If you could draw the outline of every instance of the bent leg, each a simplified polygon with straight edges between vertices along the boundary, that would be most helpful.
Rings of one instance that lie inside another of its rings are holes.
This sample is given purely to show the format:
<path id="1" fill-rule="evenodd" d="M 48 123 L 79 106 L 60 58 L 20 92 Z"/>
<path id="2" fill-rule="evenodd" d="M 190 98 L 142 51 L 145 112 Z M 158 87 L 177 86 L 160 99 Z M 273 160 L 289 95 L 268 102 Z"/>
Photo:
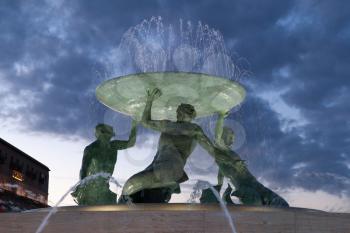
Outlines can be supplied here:
<path id="1" fill-rule="evenodd" d="M 144 189 L 150 189 L 164 187 L 170 186 L 176 184 L 176 182 L 174 181 L 169 180 L 167 181 L 158 179 L 155 172 L 151 171 L 143 171 L 131 177 L 125 184 L 123 188 L 122 195 L 126 195 L 129 196 L 135 193 Z"/>
<path id="2" fill-rule="evenodd" d="M 260 183 L 250 172 L 246 166 L 243 162 L 236 162 L 236 164 L 233 160 L 231 165 L 225 164 L 226 163 L 217 162 L 220 170 L 225 177 L 229 178 L 231 182 L 237 190 L 234 195 L 240 198 L 243 204 L 247 204 L 264 205 L 280 207 L 289 207 L 288 203 L 281 197 L 277 194 Z"/>
<path id="3" fill-rule="evenodd" d="M 122 191 L 122 195 L 127 195 L 127 196 L 135 193 L 143 189 L 146 189 L 151 187 L 153 182 L 155 181 L 155 176 L 153 172 L 154 171 L 143 171 L 139 173 L 134 175 L 130 178 L 127 181 L 124 186 Z"/>

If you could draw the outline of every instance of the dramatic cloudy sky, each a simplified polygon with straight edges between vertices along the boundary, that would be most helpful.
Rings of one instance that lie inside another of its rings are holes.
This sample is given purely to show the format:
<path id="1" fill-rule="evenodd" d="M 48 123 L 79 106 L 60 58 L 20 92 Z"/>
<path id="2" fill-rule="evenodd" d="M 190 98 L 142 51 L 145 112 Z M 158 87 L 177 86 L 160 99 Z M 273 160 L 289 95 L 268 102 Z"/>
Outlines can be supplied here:
<path id="1" fill-rule="evenodd" d="M 93 127 L 98 121 L 114 122 L 120 138 L 127 138 L 129 119 L 123 116 L 106 110 L 95 101 L 93 93 L 104 71 L 106 55 L 118 46 L 123 35 L 128 29 L 153 16 L 161 16 L 165 22 L 176 24 L 180 18 L 194 22 L 200 21 L 220 31 L 232 56 L 238 58 L 249 75 L 242 80 L 247 89 L 247 99 L 237 112 L 230 115 L 227 123 L 239 131 L 243 142 L 238 151 L 247 162 L 252 172 L 262 182 L 286 198 L 292 206 L 308 207 L 332 211 L 350 211 L 350 91 L 350 5 L 349 1 L 303 0 L 265 0 L 215 0 L 139 1 L 135 0 L 121 1 L 66 1 L 62 0 L 30 1 L 0 1 L 0 136 L 50 167 L 50 196 L 51 204 L 72 185 L 77 181 L 84 146 L 93 140 Z M 158 135 L 139 127 L 140 135 L 137 147 L 119 154 L 115 177 L 123 183 L 126 178 L 145 167 L 152 158 Z M 215 167 L 208 163 L 206 169 L 194 163 L 201 153 L 197 151 L 196 155 L 190 159 L 187 169 L 192 179 L 205 176 L 215 183 Z M 174 202 L 187 200 L 191 182 L 183 186 L 184 194 L 174 198 Z M 65 204 L 71 204 L 72 200 L 66 200 Z M 117 122 L 124 122 L 121 127 Z"/>

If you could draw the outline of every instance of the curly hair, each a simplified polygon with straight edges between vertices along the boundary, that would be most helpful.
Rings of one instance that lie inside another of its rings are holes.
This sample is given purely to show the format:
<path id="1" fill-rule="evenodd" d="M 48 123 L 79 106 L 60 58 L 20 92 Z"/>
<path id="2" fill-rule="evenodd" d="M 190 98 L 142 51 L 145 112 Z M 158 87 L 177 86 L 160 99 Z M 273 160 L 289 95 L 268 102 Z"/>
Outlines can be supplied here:
<path id="1" fill-rule="evenodd" d="M 95 129 L 95 133 L 98 131 L 103 129 L 108 132 L 112 134 L 113 134 L 113 127 L 109 125 L 101 123 L 100 123 L 96 125 Z"/>
<path id="2" fill-rule="evenodd" d="M 193 106 L 189 104 L 181 103 L 178 107 L 179 111 L 180 109 L 187 114 L 192 118 L 195 118 L 196 116 L 196 112 L 194 106 Z"/>

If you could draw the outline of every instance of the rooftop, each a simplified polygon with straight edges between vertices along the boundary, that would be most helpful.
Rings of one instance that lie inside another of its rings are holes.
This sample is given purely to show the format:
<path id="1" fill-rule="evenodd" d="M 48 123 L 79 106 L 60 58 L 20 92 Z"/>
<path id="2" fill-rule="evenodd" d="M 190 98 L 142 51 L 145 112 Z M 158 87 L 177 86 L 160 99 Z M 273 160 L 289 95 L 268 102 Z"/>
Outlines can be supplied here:
<path id="1" fill-rule="evenodd" d="M 17 152 L 29 160 L 35 163 L 45 169 L 49 171 L 51 170 L 45 165 L 41 163 L 27 154 L 11 144 L 4 140 L 5 139 L 0 138 L 0 143 L 3 144 L 4 144 Z"/>

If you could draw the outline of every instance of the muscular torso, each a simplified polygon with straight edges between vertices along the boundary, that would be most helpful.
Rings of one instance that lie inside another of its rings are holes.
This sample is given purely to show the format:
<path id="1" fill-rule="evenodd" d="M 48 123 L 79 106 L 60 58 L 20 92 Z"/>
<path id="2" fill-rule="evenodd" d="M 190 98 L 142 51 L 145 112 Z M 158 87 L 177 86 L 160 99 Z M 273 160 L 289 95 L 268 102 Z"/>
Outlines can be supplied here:
<path id="1" fill-rule="evenodd" d="M 117 155 L 117 150 L 112 144 L 106 145 L 102 145 L 95 141 L 95 142 L 89 145 L 86 149 L 86 154 L 87 158 L 85 166 L 86 166 L 86 174 L 87 176 L 95 174 L 101 172 L 113 174 L 115 163 L 116 165 Z"/>
<path id="2" fill-rule="evenodd" d="M 162 133 L 159 140 L 158 149 L 158 159 L 162 160 L 167 159 L 177 159 L 175 158 L 170 158 L 173 157 L 181 157 L 184 163 L 192 152 L 196 145 L 196 142 L 193 136 L 181 135 L 174 135 L 166 133 Z M 169 158 L 164 158 L 166 157 L 171 157 Z"/>

